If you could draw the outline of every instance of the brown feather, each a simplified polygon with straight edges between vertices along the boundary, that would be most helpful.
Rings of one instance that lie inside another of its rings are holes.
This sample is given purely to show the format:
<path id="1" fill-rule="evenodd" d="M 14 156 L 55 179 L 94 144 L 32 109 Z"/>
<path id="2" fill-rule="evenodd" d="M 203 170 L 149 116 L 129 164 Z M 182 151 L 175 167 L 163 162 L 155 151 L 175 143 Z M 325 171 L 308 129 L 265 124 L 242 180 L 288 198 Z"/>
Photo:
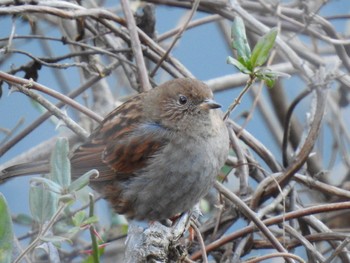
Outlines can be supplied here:
<path id="1" fill-rule="evenodd" d="M 91 179 L 91 182 L 101 182 L 116 179 L 122 181 L 131 176 L 138 170 L 145 166 L 146 162 L 166 143 L 159 135 L 155 136 L 151 133 L 144 133 L 139 129 L 139 134 L 135 134 L 136 127 L 140 127 L 141 120 L 145 120 L 143 109 L 143 102 L 144 94 L 139 94 L 117 108 L 108 115 L 97 129 L 92 134 L 89 138 L 87 143 L 83 144 L 74 152 L 71 158 L 72 172 L 72 177 L 75 178 L 92 169 L 98 169 L 100 173 L 99 177 Z M 147 145 L 142 142 L 147 141 Z"/>

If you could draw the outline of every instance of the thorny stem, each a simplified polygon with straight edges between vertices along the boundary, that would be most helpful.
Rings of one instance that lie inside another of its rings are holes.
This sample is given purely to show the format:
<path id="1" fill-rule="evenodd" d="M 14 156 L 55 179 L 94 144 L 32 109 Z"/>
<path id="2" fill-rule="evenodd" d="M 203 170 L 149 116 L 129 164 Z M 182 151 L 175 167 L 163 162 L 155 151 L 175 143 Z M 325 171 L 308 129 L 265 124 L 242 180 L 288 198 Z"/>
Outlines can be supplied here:
<path id="1" fill-rule="evenodd" d="M 241 102 L 241 100 L 244 95 L 249 89 L 253 84 L 255 82 L 256 76 L 253 74 L 251 74 L 250 77 L 247 82 L 244 88 L 240 93 L 239 95 L 233 102 L 229 107 L 225 114 L 223 119 L 224 121 L 228 119 L 230 114 L 236 106 L 240 104 Z"/>
<path id="2" fill-rule="evenodd" d="M 93 224 L 91 224 L 89 229 L 92 242 L 92 252 L 93 262 L 95 263 L 99 263 L 99 253 L 97 241 L 95 233 L 95 229 Z M 91 218 L 94 214 L 94 203 L 95 201 L 92 194 L 89 194 L 89 200 L 90 198 L 89 207 L 89 215 Z"/>

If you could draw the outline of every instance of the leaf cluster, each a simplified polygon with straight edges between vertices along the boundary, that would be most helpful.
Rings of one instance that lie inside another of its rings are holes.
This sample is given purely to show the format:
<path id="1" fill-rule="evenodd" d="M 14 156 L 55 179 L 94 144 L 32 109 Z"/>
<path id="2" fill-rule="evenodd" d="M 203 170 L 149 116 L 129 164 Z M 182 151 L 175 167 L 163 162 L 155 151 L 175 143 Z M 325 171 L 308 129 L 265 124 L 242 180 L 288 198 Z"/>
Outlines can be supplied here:
<path id="1" fill-rule="evenodd" d="M 237 51 L 237 59 L 230 56 L 227 59 L 227 63 L 234 65 L 240 72 L 250 75 L 251 79 L 257 78 L 257 79 L 265 81 L 268 87 L 273 87 L 276 79 L 280 76 L 287 76 L 286 74 L 268 69 L 269 68 L 261 68 L 262 65 L 268 60 L 269 54 L 273 47 L 277 36 L 278 32 L 277 28 L 273 28 L 258 40 L 252 51 L 248 42 L 246 34 L 245 27 L 242 17 L 237 16 L 234 21 L 232 27 L 231 34 L 232 40 L 231 44 L 232 48 Z"/>

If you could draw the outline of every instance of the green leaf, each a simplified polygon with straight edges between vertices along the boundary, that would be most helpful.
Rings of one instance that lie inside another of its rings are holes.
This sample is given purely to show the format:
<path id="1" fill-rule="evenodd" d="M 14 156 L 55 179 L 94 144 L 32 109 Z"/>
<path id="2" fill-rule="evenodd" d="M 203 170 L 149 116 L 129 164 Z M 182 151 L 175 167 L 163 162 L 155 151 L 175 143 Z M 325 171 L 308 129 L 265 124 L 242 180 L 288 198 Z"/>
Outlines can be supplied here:
<path id="1" fill-rule="evenodd" d="M 78 212 L 72 217 L 73 224 L 76 226 L 81 226 L 86 217 L 86 212 L 87 211 L 83 210 Z"/>
<path id="2" fill-rule="evenodd" d="M 13 246 L 14 237 L 13 230 L 13 226 L 10 213 L 4 196 L 0 193 L 0 262 L 8 263 L 12 262 L 11 261 Z"/>
<path id="3" fill-rule="evenodd" d="M 250 74 L 251 72 L 248 68 L 239 61 L 235 59 L 230 56 L 227 59 L 227 63 L 230 64 L 231 64 L 236 67 L 239 71 L 245 74 Z"/>
<path id="4" fill-rule="evenodd" d="M 72 219 L 75 226 L 79 227 L 91 224 L 96 223 L 98 222 L 98 218 L 97 216 L 93 216 L 86 218 L 86 213 L 83 209 L 83 211 L 80 211 L 75 214 Z"/>
<path id="5" fill-rule="evenodd" d="M 77 191 L 81 189 L 87 185 L 89 184 L 89 179 L 93 176 L 98 177 L 99 173 L 97 170 L 94 169 L 89 171 L 83 175 L 79 177 L 69 185 L 68 190 L 69 194 L 70 193 Z"/>
<path id="6" fill-rule="evenodd" d="M 56 243 L 67 242 L 71 244 L 72 244 L 72 241 L 68 238 L 65 237 L 52 235 L 53 236 L 48 236 L 40 237 L 40 238 L 42 241 Z"/>
<path id="7" fill-rule="evenodd" d="M 91 224 L 96 223 L 99 221 L 98 217 L 94 215 L 95 216 L 92 216 L 88 218 L 85 220 L 84 221 L 82 224 L 83 225 L 87 225 Z"/>
<path id="8" fill-rule="evenodd" d="M 27 226 L 31 226 L 33 223 L 33 219 L 29 215 L 23 214 L 19 214 L 13 218 L 13 220 L 15 223 Z"/>
<path id="9" fill-rule="evenodd" d="M 68 232 L 66 232 L 67 235 L 71 237 L 72 237 L 76 234 L 81 230 L 81 228 L 77 226 L 78 227 L 73 227 L 68 230 Z"/>
<path id="10" fill-rule="evenodd" d="M 51 219 L 54 214 L 57 210 L 58 202 L 58 196 L 54 192 L 50 191 L 42 184 L 38 184 L 36 185 L 32 185 L 30 189 L 29 196 L 29 200 L 31 213 L 34 219 L 41 224 L 43 224 L 47 221 Z"/>
<path id="11" fill-rule="evenodd" d="M 236 16 L 231 29 L 232 47 L 232 48 L 237 50 L 238 59 L 240 60 L 242 58 L 244 62 L 246 66 L 246 62 L 250 60 L 251 52 L 246 35 L 246 33 L 244 23 L 242 18 L 238 16 Z"/>
<path id="12" fill-rule="evenodd" d="M 259 39 L 257 43 L 252 52 L 251 59 L 250 61 L 253 69 L 262 65 L 265 63 L 268 57 L 269 53 L 273 46 L 274 45 L 278 30 L 276 29 L 278 28 L 272 28 L 269 32 Z"/>
<path id="13" fill-rule="evenodd" d="M 267 86 L 271 88 L 274 86 L 275 82 L 278 78 L 279 77 L 283 77 L 287 78 L 291 75 L 281 72 L 269 70 L 268 68 L 262 68 L 264 69 L 260 69 L 254 73 L 257 78 L 265 81 Z"/>
<path id="14" fill-rule="evenodd" d="M 270 78 L 264 78 L 264 80 L 266 84 L 269 88 L 272 88 L 274 86 L 276 79 Z"/>
<path id="15" fill-rule="evenodd" d="M 44 185 L 46 189 L 55 193 L 60 194 L 64 194 L 64 189 L 58 184 L 52 180 L 42 177 L 35 177 L 30 180 L 31 183 L 41 184 Z"/>
<path id="16" fill-rule="evenodd" d="M 261 76 L 265 76 L 270 78 L 274 78 L 276 79 L 280 77 L 285 78 L 290 78 L 290 75 L 286 73 L 277 71 L 274 71 L 267 68 L 262 68 L 257 71 L 256 72 L 256 76 L 260 75 Z"/>
<path id="17" fill-rule="evenodd" d="M 69 206 L 70 205 L 71 205 L 75 202 L 76 198 L 74 194 L 70 193 L 62 195 L 59 198 L 59 202 L 65 203 L 65 204 Z"/>
<path id="18" fill-rule="evenodd" d="M 69 151 L 69 147 L 68 140 L 65 138 L 58 138 L 53 152 L 51 158 L 51 172 L 50 170 L 51 179 L 63 187 L 67 189 L 70 184 L 71 180 L 71 170 L 70 161 L 68 157 Z"/>

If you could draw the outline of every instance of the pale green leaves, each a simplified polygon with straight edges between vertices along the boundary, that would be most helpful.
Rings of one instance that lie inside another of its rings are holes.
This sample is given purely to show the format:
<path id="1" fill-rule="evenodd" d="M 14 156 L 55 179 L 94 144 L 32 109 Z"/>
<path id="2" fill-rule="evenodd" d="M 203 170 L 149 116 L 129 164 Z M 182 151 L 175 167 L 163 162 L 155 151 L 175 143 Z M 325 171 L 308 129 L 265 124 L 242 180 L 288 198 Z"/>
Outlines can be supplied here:
<path id="1" fill-rule="evenodd" d="M 249 61 L 251 54 L 251 50 L 247 40 L 246 33 L 243 21 L 239 16 L 237 20 L 237 18 L 235 19 L 231 30 L 232 44 L 232 48 L 237 50 L 237 53 L 239 61 L 244 65 L 246 65 Z"/>
<path id="2" fill-rule="evenodd" d="M 227 59 L 227 63 L 230 64 L 234 65 L 239 71 L 245 74 L 250 74 L 252 73 L 247 66 L 247 64 L 242 63 L 235 59 L 230 56 Z"/>
<path id="3" fill-rule="evenodd" d="M 45 177 L 31 179 L 32 186 L 30 190 L 30 208 L 34 219 L 41 224 L 43 224 L 50 219 L 57 210 L 58 204 L 59 202 L 68 203 L 75 199 L 75 192 L 88 185 L 90 177 L 99 175 L 97 170 L 92 170 L 81 176 L 71 183 L 71 172 L 70 161 L 68 157 L 69 151 L 68 141 L 64 138 L 59 138 L 56 143 L 51 159 L 51 170 L 48 178 L 43 178 Z"/>
<path id="4" fill-rule="evenodd" d="M 258 79 L 264 80 L 267 86 L 269 87 L 273 87 L 276 80 L 279 77 L 289 78 L 290 76 L 291 75 L 282 72 L 274 71 L 271 70 L 267 68 L 260 68 L 254 73 Z"/>
<path id="5" fill-rule="evenodd" d="M 73 216 L 73 226 L 63 223 L 55 225 L 64 226 L 64 231 L 57 231 L 61 227 L 56 227 L 54 232 L 51 227 L 58 221 L 59 217 L 64 211 L 68 212 L 68 207 L 72 204 L 76 197 L 77 191 L 86 186 L 89 182 L 90 177 L 99 175 L 97 170 L 92 170 L 81 176 L 71 183 L 71 168 L 70 161 L 68 157 L 69 151 L 68 140 L 60 137 L 57 141 L 51 157 L 50 167 L 51 167 L 50 173 L 45 177 L 31 178 L 31 186 L 29 198 L 30 204 L 30 209 L 34 220 L 40 225 L 38 237 L 31 243 L 29 247 L 34 248 L 42 248 L 45 246 L 36 246 L 43 241 L 48 245 L 52 245 L 59 246 L 61 242 L 70 242 L 70 238 L 77 234 L 81 229 L 98 221 L 96 216 L 86 216 L 84 211 L 80 211 Z M 18 258 L 19 261 L 24 256 L 24 252 Z M 51 250 L 45 252 L 54 255 Z"/>
<path id="6" fill-rule="evenodd" d="M 86 211 L 82 210 L 83 211 L 78 211 L 72 218 L 72 222 L 74 226 L 74 227 L 69 230 L 69 235 L 74 235 L 82 229 L 87 227 L 90 225 L 98 222 L 98 220 L 97 216 L 94 215 L 89 217 L 87 216 Z"/>
<path id="7" fill-rule="evenodd" d="M 269 32 L 259 39 L 252 52 L 250 60 L 252 68 L 254 68 L 262 66 L 266 61 L 273 46 L 274 45 L 277 34 L 277 28 L 272 28 Z"/>
<path id="8" fill-rule="evenodd" d="M 57 210 L 58 202 L 58 195 L 53 192 L 48 190 L 46 186 L 42 184 L 37 184 L 30 187 L 29 198 L 30 210 L 34 220 L 43 225 L 46 221 L 50 220 Z M 35 178 L 38 179 L 44 179 L 46 178 Z M 49 183 L 50 181 L 46 179 Z"/>
<path id="9" fill-rule="evenodd" d="M 11 217 L 6 201 L 3 195 L 0 192 L 0 262 L 9 263 L 13 261 L 11 259 L 12 255 L 14 237 Z"/>
<path id="10" fill-rule="evenodd" d="M 32 186 L 30 189 L 29 199 L 30 203 L 30 208 L 33 218 L 41 225 L 50 220 L 57 210 L 59 197 L 60 194 L 63 193 L 65 185 L 69 184 L 70 180 L 66 177 L 70 176 L 70 168 L 69 159 L 67 158 L 68 152 L 68 141 L 64 138 L 59 138 L 56 144 L 55 148 L 51 157 L 51 171 L 47 178 L 35 178 L 31 179 Z"/>
<path id="11" fill-rule="evenodd" d="M 227 63 L 234 65 L 239 71 L 245 74 L 249 74 L 253 78 L 257 78 L 261 80 L 264 80 L 269 87 L 273 86 L 276 79 L 280 76 L 289 76 L 286 74 L 282 73 L 260 68 L 267 60 L 272 49 L 274 45 L 278 32 L 277 28 L 273 28 L 267 33 L 259 39 L 252 51 L 249 45 L 246 35 L 245 27 L 242 18 L 236 17 L 232 27 L 231 33 L 232 39 L 232 48 L 237 51 L 237 59 L 230 56 L 227 59 Z"/>
<path id="12" fill-rule="evenodd" d="M 75 192 L 81 189 L 89 184 L 89 179 L 93 177 L 97 178 L 99 174 L 97 170 L 94 169 L 87 172 L 83 175 L 79 177 L 69 185 L 68 190 L 69 193 Z"/>
<path id="13" fill-rule="evenodd" d="M 71 181 L 71 172 L 70 161 L 68 157 L 69 151 L 69 147 L 68 142 L 66 138 L 59 138 L 56 143 L 56 145 L 52 154 L 51 161 L 51 170 L 50 172 L 52 180 L 57 183 L 61 186 L 65 188 L 66 188 L 70 185 Z"/>

